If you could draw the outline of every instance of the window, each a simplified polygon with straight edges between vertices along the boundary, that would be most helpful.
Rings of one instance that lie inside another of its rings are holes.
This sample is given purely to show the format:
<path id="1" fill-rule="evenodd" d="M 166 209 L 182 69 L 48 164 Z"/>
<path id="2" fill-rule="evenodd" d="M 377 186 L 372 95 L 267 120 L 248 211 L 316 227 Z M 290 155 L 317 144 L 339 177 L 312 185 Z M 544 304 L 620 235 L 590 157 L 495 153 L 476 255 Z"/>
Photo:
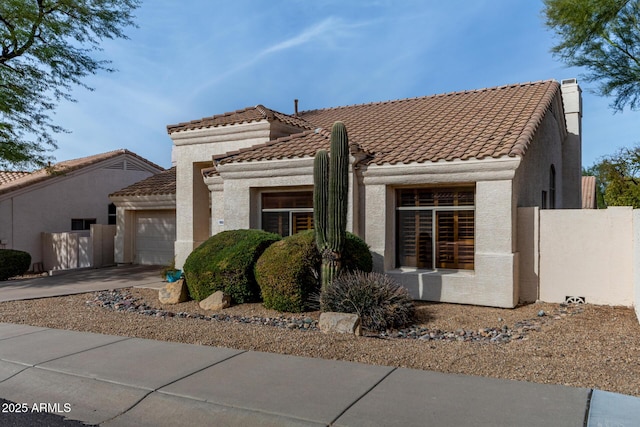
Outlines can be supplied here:
<path id="1" fill-rule="evenodd" d="M 90 230 L 90 225 L 92 224 L 96 224 L 96 220 L 97 219 L 94 218 L 90 219 L 72 219 L 71 222 L 71 230 L 75 231 L 84 230 Z"/>
<path id="2" fill-rule="evenodd" d="M 286 236 L 305 230 L 313 228 L 313 191 L 292 191 L 294 192 L 262 193 L 262 229 L 266 231 L 275 233 Z"/>
<path id="3" fill-rule="evenodd" d="M 475 192 L 473 187 L 460 187 L 458 188 L 432 188 L 398 189 L 396 194 L 397 200 L 397 246 L 396 250 L 398 267 L 412 267 L 432 269 L 442 268 L 457 269 L 474 269 L 474 239 L 475 231 L 474 218 L 475 210 L 474 206 Z"/>
<path id="4" fill-rule="evenodd" d="M 107 224 L 110 225 L 116 225 L 117 223 L 117 210 L 115 204 L 112 203 L 108 205 L 108 220 Z"/>

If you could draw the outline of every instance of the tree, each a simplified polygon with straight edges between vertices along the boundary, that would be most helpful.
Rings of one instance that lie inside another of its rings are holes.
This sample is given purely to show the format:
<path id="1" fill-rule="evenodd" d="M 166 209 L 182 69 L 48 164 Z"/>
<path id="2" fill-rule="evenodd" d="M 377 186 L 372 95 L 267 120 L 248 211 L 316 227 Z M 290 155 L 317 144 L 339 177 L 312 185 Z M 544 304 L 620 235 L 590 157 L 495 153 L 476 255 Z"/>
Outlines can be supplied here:
<path id="1" fill-rule="evenodd" d="M 611 107 L 618 112 L 628 105 L 633 111 L 640 107 L 640 0 L 544 0 L 545 6 L 543 12 L 546 17 L 546 25 L 560 37 L 561 43 L 553 47 L 551 51 L 570 66 L 584 67 L 589 71 L 582 77 L 591 82 L 600 82 L 596 90 L 596 94 L 615 97 Z"/>
<path id="2" fill-rule="evenodd" d="M 52 121 L 50 114 L 60 100 L 74 101 L 70 90 L 76 85 L 92 90 L 82 82 L 82 78 L 100 71 L 114 71 L 109 67 L 110 61 L 92 58 L 92 54 L 100 50 L 100 42 L 106 39 L 127 38 L 123 31 L 127 26 L 135 26 L 133 12 L 139 6 L 140 0 L 1 0 L 0 8 L 0 168 L 27 168 L 33 166 L 43 166 L 49 158 L 47 152 L 57 147 L 53 134 L 66 131 Z"/>
<path id="3" fill-rule="evenodd" d="M 586 170 L 587 174 L 595 175 L 599 186 L 603 192 L 605 204 L 609 206 L 632 206 L 635 208 L 640 208 L 640 145 L 633 148 L 623 148 L 614 154 L 603 158 L 597 163 Z"/>

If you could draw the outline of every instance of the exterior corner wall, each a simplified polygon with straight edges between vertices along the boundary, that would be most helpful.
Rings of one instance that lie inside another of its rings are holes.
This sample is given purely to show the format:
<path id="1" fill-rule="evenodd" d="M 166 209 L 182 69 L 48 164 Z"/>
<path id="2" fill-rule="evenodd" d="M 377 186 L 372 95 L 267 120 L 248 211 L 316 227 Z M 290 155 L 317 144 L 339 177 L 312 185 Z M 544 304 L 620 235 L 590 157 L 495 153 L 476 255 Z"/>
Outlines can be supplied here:
<path id="1" fill-rule="evenodd" d="M 203 180 L 200 172 L 202 168 L 210 166 L 210 163 L 196 162 L 188 156 L 179 157 L 176 169 L 176 239 L 174 247 L 176 268 L 181 268 L 189 254 L 199 245 L 209 237 L 210 219 L 209 191 Z"/>
<path id="2" fill-rule="evenodd" d="M 116 206 L 116 231 L 113 239 L 114 241 L 114 262 L 117 264 L 127 264 L 133 262 L 133 246 L 134 234 L 136 230 L 134 218 L 134 211 L 125 208 L 121 206 Z"/>
<path id="3" fill-rule="evenodd" d="M 251 205 L 253 205 L 251 198 L 251 184 L 244 180 L 226 180 L 224 186 L 226 194 L 233 194 L 233 197 L 225 197 L 223 201 L 224 205 L 224 230 L 245 229 L 252 228 L 252 218 Z M 254 227 L 257 228 L 257 223 Z"/>
<path id="4" fill-rule="evenodd" d="M 225 203 L 224 191 L 216 189 L 217 190 L 211 190 L 211 235 L 217 234 L 225 230 Z"/>
<path id="5" fill-rule="evenodd" d="M 522 207 L 517 209 L 517 251 L 519 255 L 519 263 L 518 267 L 519 275 L 519 303 L 536 302 L 539 298 L 539 255 L 540 251 L 539 246 L 539 215 L 540 209 L 537 207 Z"/>
<path id="6" fill-rule="evenodd" d="M 373 259 L 373 270 L 379 272 L 390 270 L 394 268 L 395 260 L 394 250 L 395 246 L 395 202 L 393 192 L 386 185 L 380 184 L 375 185 L 368 185 L 364 188 L 365 198 L 365 216 L 364 239 L 369 246 Z"/>
<path id="7" fill-rule="evenodd" d="M 580 209 L 582 205 L 581 199 L 582 151 L 582 104 L 581 89 L 575 79 L 571 79 L 562 82 L 562 93 L 563 105 L 567 134 L 562 146 L 563 154 L 563 162 L 562 185 L 565 196 L 564 208 L 576 209 Z"/>

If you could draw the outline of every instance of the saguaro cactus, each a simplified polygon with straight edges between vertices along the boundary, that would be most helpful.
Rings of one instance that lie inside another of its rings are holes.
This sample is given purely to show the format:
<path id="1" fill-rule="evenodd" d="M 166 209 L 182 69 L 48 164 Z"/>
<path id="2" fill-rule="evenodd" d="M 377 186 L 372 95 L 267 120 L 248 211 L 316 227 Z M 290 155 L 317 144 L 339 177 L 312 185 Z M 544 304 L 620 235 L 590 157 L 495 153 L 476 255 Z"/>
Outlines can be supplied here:
<path id="1" fill-rule="evenodd" d="M 348 170 L 349 158 L 348 137 L 345 125 L 341 122 L 337 122 L 332 126 L 330 156 L 323 150 L 318 152 L 314 161 L 314 217 L 317 246 L 322 255 L 322 287 L 324 288 L 339 274 L 341 267 L 341 257 L 345 239 L 348 202 Z"/>

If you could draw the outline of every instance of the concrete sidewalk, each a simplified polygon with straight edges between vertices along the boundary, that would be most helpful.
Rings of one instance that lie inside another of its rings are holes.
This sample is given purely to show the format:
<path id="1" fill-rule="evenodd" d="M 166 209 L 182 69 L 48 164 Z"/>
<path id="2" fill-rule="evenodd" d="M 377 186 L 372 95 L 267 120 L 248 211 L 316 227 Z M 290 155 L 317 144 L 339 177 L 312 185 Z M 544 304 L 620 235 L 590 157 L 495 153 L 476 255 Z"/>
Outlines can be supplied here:
<path id="1" fill-rule="evenodd" d="M 159 288 L 166 285 L 160 274 L 161 267 L 152 266 L 126 265 L 122 266 L 96 269 L 86 269 L 62 271 L 56 271 L 53 275 L 49 276 L 7 281 L 0 281 L 0 302 L 67 295 L 104 290 L 131 287 L 144 287 Z"/>
<path id="2" fill-rule="evenodd" d="M 618 425 L 637 425 L 640 421 L 640 398 L 586 389 L 447 374 L 424 371 L 202 346 L 0 323 L 0 398 L 38 408 L 40 404 L 49 404 L 49 411 L 87 423 L 108 426 L 248 426 L 424 426 L 583 426 Z"/>

